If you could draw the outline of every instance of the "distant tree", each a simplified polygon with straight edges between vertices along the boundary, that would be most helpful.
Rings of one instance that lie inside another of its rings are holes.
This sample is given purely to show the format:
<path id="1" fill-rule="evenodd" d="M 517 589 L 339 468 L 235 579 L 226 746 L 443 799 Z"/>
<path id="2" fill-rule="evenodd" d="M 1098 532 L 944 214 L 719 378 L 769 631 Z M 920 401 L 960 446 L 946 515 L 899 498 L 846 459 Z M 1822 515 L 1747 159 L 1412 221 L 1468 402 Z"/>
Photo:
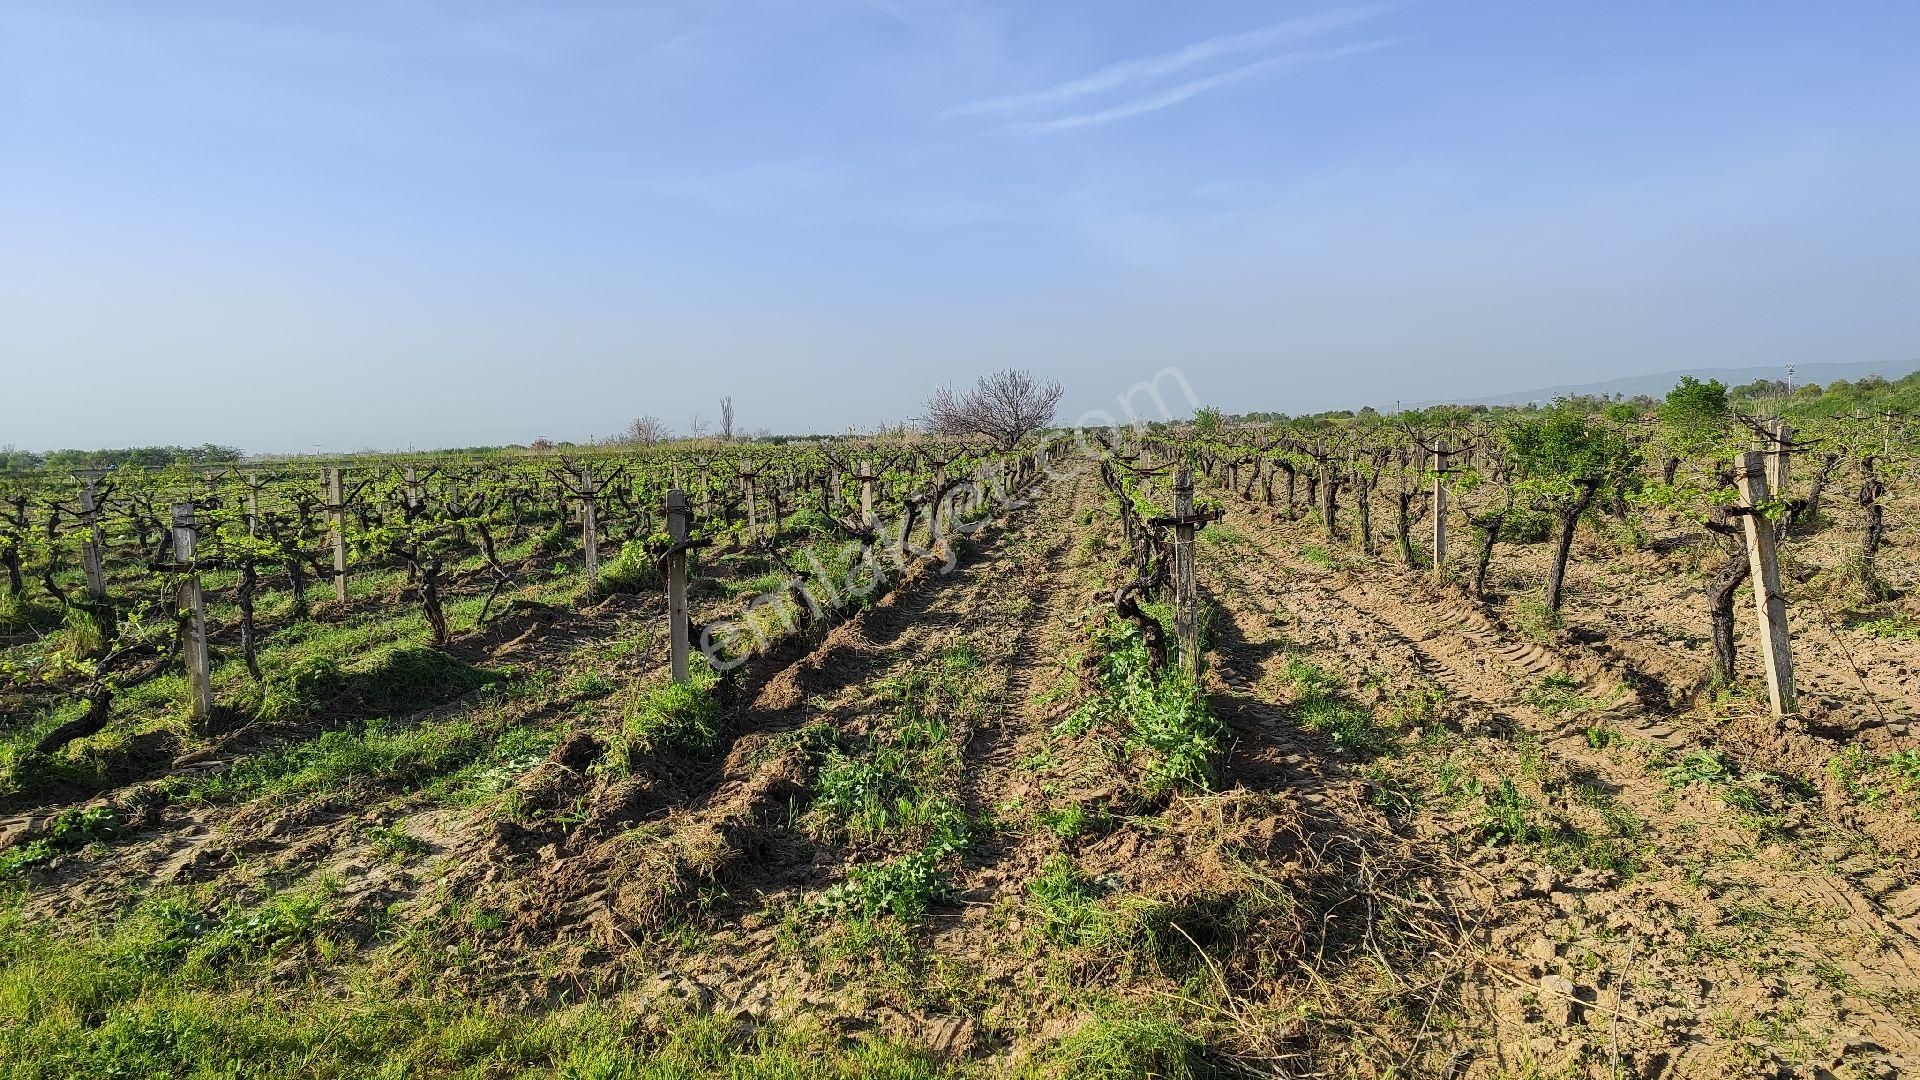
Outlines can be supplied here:
<path id="1" fill-rule="evenodd" d="M 1691 376 L 1684 376 L 1666 396 L 1659 409 L 1659 418 L 1664 427 L 1675 430 L 1696 430 L 1722 423 L 1731 415 L 1727 387 L 1716 379 L 1703 382 Z"/>
<path id="2" fill-rule="evenodd" d="M 1192 423 L 1194 433 L 1201 435 L 1212 435 L 1220 432 L 1224 424 L 1224 417 L 1222 411 L 1218 408 L 1209 406 L 1200 408 L 1195 412 Z"/>
<path id="3" fill-rule="evenodd" d="M 723 396 L 720 402 L 720 419 L 721 429 L 720 433 L 723 440 L 731 441 L 734 436 L 734 417 L 732 396 Z"/>
<path id="4" fill-rule="evenodd" d="M 1658 411 L 1662 438 L 1670 452 L 1662 464 L 1663 483 L 1674 484 L 1681 457 L 1703 454 L 1726 439 L 1732 414 L 1727 387 L 1716 379 L 1703 382 L 1691 376 L 1683 376 L 1679 383 L 1667 394 Z"/>
<path id="5" fill-rule="evenodd" d="M 1642 459 L 1638 446 L 1624 434 L 1573 407 L 1562 406 L 1522 420 L 1508 431 L 1508 441 L 1518 481 L 1516 486 L 1554 516 L 1559 529 L 1544 600 L 1549 611 L 1557 615 L 1561 606 L 1565 573 L 1578 520 L 1603 496 L 1622 493 L 1637 486 L 1636 475 Z"/>
<path id="6" fill-rule="evenodd" d="M 647 415 L 633 420 L 623 435 L 623 441 L 636 445 L 649 446 L 666 440 L 671 437 L 671 432 L 664 422 L 653 416 Z"/>
<path id="7" fill-rule="evenodd" d="M 1024 370 L 1007 369 L 980 378 L 974 388 L 958 393 L 942 386 L 926 402 L 925 426 L 933 435 L 986 436 L 1002 449 L 1010 449 L 1051 423 L 1064 389 L 1056 382 L 1041 382 Z"/>
<path id="8" fill-rule="evenodd" d="M 702 414 L 696 413 L 689 419 L 688 432 L 694 438 L 704 437 L 709 427 Z"/>

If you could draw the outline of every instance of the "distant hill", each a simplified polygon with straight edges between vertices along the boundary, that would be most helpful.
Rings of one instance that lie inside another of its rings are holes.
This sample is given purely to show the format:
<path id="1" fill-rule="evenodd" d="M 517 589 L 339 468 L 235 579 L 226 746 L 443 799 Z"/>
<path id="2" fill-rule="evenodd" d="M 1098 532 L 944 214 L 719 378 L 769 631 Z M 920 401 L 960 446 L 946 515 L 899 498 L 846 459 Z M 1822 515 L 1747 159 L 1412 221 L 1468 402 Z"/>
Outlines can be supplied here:
<path id="1" fill-rule="evenodd" d="M 1646 375 L 1629 376 L 1592 383 L 1556 386 L 1478 398 L 1452 399 L 1421 404 L 1514 405 L 1546 403 L 1560 397 L 1584 395 L 1663 396 L 1686 374 L 1702 380 L 1717 379 L 1730 388 L 1762 379 L 1784 379 L 1784 366 L 1742 368 L 1691 368 Z M 1891 381 L 1920 369 L 1920 358 L 1901 361 L 1854 363 L 1810 363 L 1794 365 L 1794 380 L 1797 386 L 1811 382 L 1824 384 L 1841 379 L 1850 381 L 1877 374 Z"/>

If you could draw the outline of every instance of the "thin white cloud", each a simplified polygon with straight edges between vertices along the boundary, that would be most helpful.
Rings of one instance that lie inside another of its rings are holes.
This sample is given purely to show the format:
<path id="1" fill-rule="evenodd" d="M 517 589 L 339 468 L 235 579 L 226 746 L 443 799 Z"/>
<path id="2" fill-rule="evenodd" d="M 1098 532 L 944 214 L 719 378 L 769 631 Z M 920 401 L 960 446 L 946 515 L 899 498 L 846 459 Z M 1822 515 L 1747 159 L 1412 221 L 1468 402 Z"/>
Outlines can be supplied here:
<path id="1" fill-rule="evenodd" d="M 1025 111 L 1059 105 L 1170 75 L 1221 57 L 1258 51 L 1272 46 L 1320 35 L 1360 24 L 1391 7 L 1384 3 L 1337 8 L 1319 14 L 1291 19 L 1246 32 L 1207 39 L 1172 52 L 1115 63 L 1087 75 L 1035 91 L 992 98 L 959 106 L 948 112 L 953 116 Z"/>
<path id="2" fill-rule="evenodd" d="M 1288 70 L 1312 63 L 1329 61 L 1376 50 L 1392 44 L 1392 40 L 1382 39 L 1317 50 L 1302 50 L 1263 59 L 1213 75 L 1193 80 L 1101 110 L 1070 115 L 1051 120 L 1012 125 L 1015 130 L 1027 133 L 1044 133 L 1105 124 L 1164 109 L 1220 87 L 1274 72 Z"/>

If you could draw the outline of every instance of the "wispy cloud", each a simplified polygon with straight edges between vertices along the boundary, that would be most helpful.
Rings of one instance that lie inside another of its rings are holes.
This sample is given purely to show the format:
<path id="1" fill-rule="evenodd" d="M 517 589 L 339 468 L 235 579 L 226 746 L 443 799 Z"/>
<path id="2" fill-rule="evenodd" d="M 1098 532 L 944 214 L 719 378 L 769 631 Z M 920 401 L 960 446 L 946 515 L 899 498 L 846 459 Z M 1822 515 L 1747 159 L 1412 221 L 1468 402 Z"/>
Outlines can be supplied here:
<path id="1" fill-rule="evenodd" d="M 1070 115 L 1050 120 L 1012 125 L 1015 131 L 1037 134 L 1105 124 L 1167 108 L 1212 90 L 1259 76 L 1381 49 L 1393 43 L 1391 39 L 1379 39 L 1323 49 L 1301 50 L 1249 63 L 1217 74 L 1196 79 L 1101 110 Z"/>
<path id="2" fill-rule="evenodd" d="M 1068 104 L 1082 98 L 1119 90 L 1135 84 L 1169 76 L 1218 58 L 1253 52 L 1354 26 L 1373 18 L 1393 5 L 1383 3 L 1338 8 L 1314 15 L 1295 18 L 1245 32 L 1203 40 L 1171 52 L 1119 62 L 1074 79 L 1035 91 L 982 100 L 950 109 L 948 115 L 959 116 L 1027 111 Z"/>

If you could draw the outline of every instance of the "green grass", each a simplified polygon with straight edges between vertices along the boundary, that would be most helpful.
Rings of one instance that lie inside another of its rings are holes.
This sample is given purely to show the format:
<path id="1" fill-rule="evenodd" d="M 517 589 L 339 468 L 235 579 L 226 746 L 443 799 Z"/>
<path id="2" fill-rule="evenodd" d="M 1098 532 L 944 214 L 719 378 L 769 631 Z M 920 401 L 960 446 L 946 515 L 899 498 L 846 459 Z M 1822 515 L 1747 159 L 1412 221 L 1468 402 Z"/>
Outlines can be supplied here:
<path id="1" fill-rule="evenodd" d="M 1291 681 L 1298 697 L 1293 711 L 1301 727 L 1326 735 L 1335 747 L 1365 761 L 1390 753 L 1398 746 L 1395 733 L 1379 724 L 1371 711 L 1352 701 L 1339 691 L 1332 678 L 1314 663 L 1298 657 L 1290 657 L 1283 668 L 1283 676 Z"/>
<path id="2" fill-rule="evenodd" d="M 920 753 L 894 745 L 882 744 L 857 757 L 837 749 L 831 750 L 815 776 L 812 810 L 816 835 L 871 840 L 934 823 L 951 810 L 951 801 L 936 785 L 943 770 Z M 952 753 L 938 755 L 940 760 L 951 760 Z"/>
<path id="3" fill-rule="evenodd" d="M 1046 1056 L 1057 1075 L 1083 1080 L 1137 1080 L 1144 1077 L 1160 1080 L 1197 1080 L 1218 1075 L 1205 1058 L 1205 1043 L 1157 1006 L 1129 1003 L 1108 1008 L 1054 1045 Z"/>
<path id="4" fill-rule="evenodd" d="M 1855 624 L 1853 628 L 1872 637 L 1887 640 L 1920 640 L 1920 619 L 1904 614 L 1896 614 Z"/>
<path id="5" fill-rule="evenodd" d="M 378 627 L 340 629 L 316 639 L 277 641 L 275 653 L 260 656 L 266 681 L 255 685 L 234 662 L 215 679 L 217 695 L 260 720 L 289 723 L 323 716 L 330 720 L 404 715 L 437 706 L 479 689 L 508 681 L 509 673 L 470 666 L 440 651 L 411 644 L 392 644 Z M 129 696 L 128 703 L 137 705 L 143 697 L 171 697 L 180 691 L 163 679 L 147 684 L 151 692 Z"/>
<path id="6" fill-rule="evenodd" d="M 949 865 L 971 844 L 973 824 L 958 800 L 962 765 L 954 724 L 983 718 L 987 700 L 976 676 L 981 661 L 971 644 L 959 643 L 944 649 L 932 663 L 910 665 L 872 684 L 874 698 L 887 714 L 866 738 L 848 739 L 825 733 L 798 738 L 819 758 L 805 821 L 811 835 L 829 842 L 854 842 L 888 856 L 857 861 L 842 882 L 823 892 L 810 906 L 817 916 L 849 915 L 862 922 L 887 917 L 909 923 L 925 918 L 932 906 L 950 896 Z"/>
<path id="7" fill-rule="evenodd" d="M 663 682 L 641 691 L 624 715 L 616 759 L 631 768 L 636 755 L 670 752 L 696 759 L 710 758 L 720 747 L 722 711 L 713 691 L 717 680 L 710 672 L 700 671 L 687 683 Z"/>
<path id="8" fill-rule="evenodd" d="M 1570 675 L 1554 673 L 1545 676 L 1525 693 L 1525 700 L 1544 716 L 1552 717 L 1565 714 L 1595 711 L 1611 704 L 1609 700 L 1583 693 L 1583 683 Z"/>
<path id="9" fill-rule="evenodd" d="M 361 831 L 375 852 L 388 861 L 403 862 L 409 858 L 426 852 L 429 846 L 423 841 L 407 833 L 401 827 L 389 825 L 369 825 Z"/>
<path id="10" fill-rule="evenodd" d="M 1116 923 L 1101 901 L 1104 892 L 1080 873 L 1070 858 L 1057 854 L 1045 864 L 1041 871 L 1027 886 L 1028 901 L 1038 917 L 1042 935 L 1049 941 L 1061 945 L 1103 944 L 1112 941 Z"/>
<path id="11" fill-rule="evenodd" d="M 663 577 L 656 559 L 640 541 L 624 544 L 614 557 L 600 565 L 595 591 L 600 595 L 633 594 L 656 591 L 663 587 Z"/>
<path id="12" fill-rule="evenodd" d="M 346 729 L 330 731 L 312 739 L 236 762 L 229 770 L 200 779 L 179 781 L 176 796 L 208 802 L 232 802 L 262 794 L 293 795 L 346 789 L 352 781 L 363 781 L 409 791 L 485 756 L 491 735 L 468 717 L 409 726 L 397 726 L 378 720 Z"/>
<path id="13" fill-rule="evenodd" d="M 725 1075 L 738 1078 L 878 1077 L 920 1080 L 952 1075 L 946 1066 L 886 1039 L 846 1040 L 807 1024 L 762 1024 L 750 1029 L 710 1015 L 676 1016 L 657 1026 L 606 1001 L 558 1012 L 490 1008 L 443 993 L 389 990 L 355 981 L 325 993 L 298 985 L 271 990 L 256 976 L 278 958 L 306 953 L 323 969 L 348 946 L 333 935 L 323 892 L 279 894 L 254 907 L 203 908 L 180 896 L 153 901 L 94 937 L 55 937 L 28 923 L 16 910 L 0 915 L 0 1028 L 0 1073 L 22 1080 L 62 1080 L 69 1077 L 383 1077 L 532 1075 L 644 1080 Z"/>
<path id="14" fill-rule="evenodd" d="M 1080 803 L 1071 803 L 1062 807 L 1043 810 L 1036 815 L 1036 821 L 1043 829 L 1064 840 L 1070 840 L 1095 828 L 1101 816 L 1099 810 L 1090 811 Z"/>
<path id="15" fill-rule="evenodd" d="M 932 905 L 951 896 L 951 883 L 942 865 L 948 857 L 964 850 L 969 842 L 969 828 L 964 814 L 952 806 L 947 813 L 931 825 L 931 834 L 921 849 L 890 859 L 852 866 L 846 880 L 826 890 L 814 903 L 820 914 L 850 914 L 867 920 L 885 914 L 910 923 L 927 917 Z"/>
<path id="16" fill-rule="evenodd" d="M 1525 599 L 1516 602 L 1514 628 L 1516 634 L 1542 644 L 1551 644 L 1566 625 L 1561 614 L 1550 609 L 1540 600 Z"/>
<path id="17" fill-rule="evenodd" d="M 126 835 L 126 830 L 112 807 L 97 806 L 90 808 L 69 808 L 56 815 L 45 835 L 27 843 L 0 850 L 0 877 L 20 869 L 45 863 L 64 852 L 77 850 L 96 842 L 110 842 Z"/>
<path id="18" fill-rule="evenodd" d="M 1596 835 L 1559 816 L 1543 811 L 1537 802 L 1523 794 L 1509 778 L 1502 778 L 1491 786 L 1475 781 L 1469 786 L 1479 793 L 1482 804 L 1476 827 L 1481 840 L 1491 846 L 1529 847 L 1538 851 L 1542 861 L 1563 870 L 1602 869 L 1630 875 L 1643 867 L 1639 839 L 1642 829 L 1640 822 L 1625 810 L 1611 805 L 1610 799 L 1594 808 L 1608 828 L 1606 835 Z M 1589 795 L 1589 805 L 1600 801 Z"/>
<path id="19" fill-rule="evenodd" d="M 1827 770 L 1836 783 L 1852 797 L 1864 804 L 1872 805 L 1884 802 L 1898 795 L 1909 798 L 1920 797 L 1920 751 L 1912 750 L 1877 753 L 1858 746 L 1850 746 L 1830 760 Z"/>
<path id="20" fill-rule="evenodd" d="M 1301 560 L 1312 565 L 1327 569 L 1334 569 L 1337 564 L 1336 558 L 1324 547 L 1313 544 L 1303 544 L 1298 550 L 1298 554 Z"/>

